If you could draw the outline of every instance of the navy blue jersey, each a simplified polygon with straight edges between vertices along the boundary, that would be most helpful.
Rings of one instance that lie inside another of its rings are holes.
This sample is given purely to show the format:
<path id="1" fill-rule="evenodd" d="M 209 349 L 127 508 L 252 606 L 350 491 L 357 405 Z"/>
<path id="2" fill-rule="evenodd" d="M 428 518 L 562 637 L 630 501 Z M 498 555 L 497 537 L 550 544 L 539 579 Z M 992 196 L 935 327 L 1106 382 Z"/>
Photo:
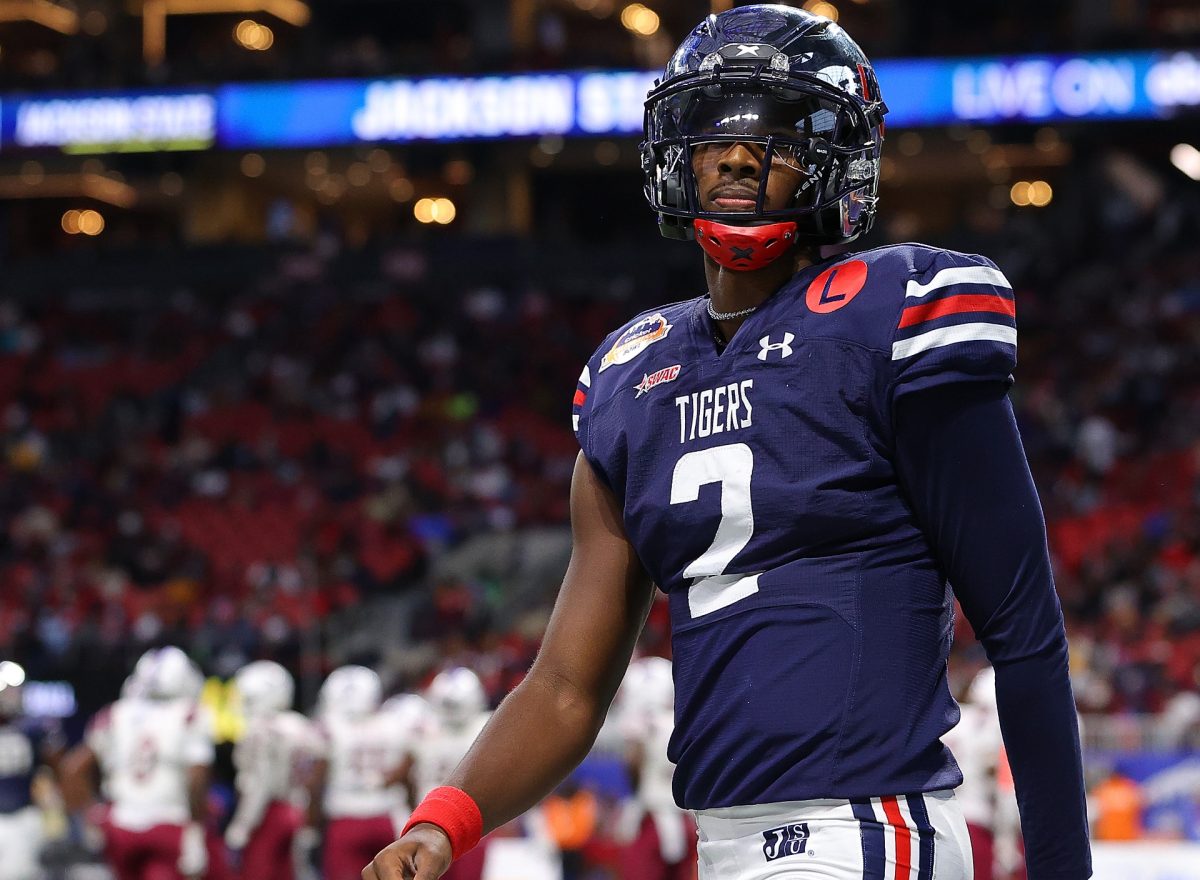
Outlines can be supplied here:
<path id="1" fill-rule="evenodd" d="M 939 739 L 959 717 L 945 677 L 952 630 L 952 593 L 896 475 L 894 415 L 903 396 L 949 383 L 1009 382 L 1016 349 L 1014 297 L 1002 273 L 987 259 L 915 245 L 898 245 L 845 256 L 804 269 L 749 317 L 721 351 L 703 297 L 662 307 L 612 333 L 589 362 L 576 392 L 575 427 L 584 455 L 623 507 L 626 533 L 651 577 L 669 594 L 676 681 L 676 728 L 670 747 L 677 802 L 693 810 L 829 797 L 849 799 L 956 787 L 962 775 Z"/>
<path id="2" fill-rule="evenodd" d="M 0 723 L 0 814 L 9 814 L 33 805 L 32 786 L 35 773 L 42 762 L 46 750 L 56 739 L 56 731 L 49 725 L 29 719 Z"/>

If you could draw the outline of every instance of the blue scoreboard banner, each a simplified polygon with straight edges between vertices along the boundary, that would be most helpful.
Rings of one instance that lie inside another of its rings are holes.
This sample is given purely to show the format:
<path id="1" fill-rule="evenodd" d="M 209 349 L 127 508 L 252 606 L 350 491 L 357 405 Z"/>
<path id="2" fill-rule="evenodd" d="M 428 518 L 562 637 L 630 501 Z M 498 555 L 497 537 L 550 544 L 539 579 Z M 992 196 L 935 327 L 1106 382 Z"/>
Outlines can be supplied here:
<path id="1" fill-rule="evenodd" d="M 595 71 L 463 77 L 435 77 L 220 85 L 210 88 L 128 92 L 4 97 L 0 102 L 0 150 L 53 149 L 78 153 L 220 148 L 237 149 L 337 146 L 384 142 L 449 141 L 547 136 L 632 136 L 642 131 L 642 103 L 656 73 L 640 71 Z M 880 61 L 876 68 L 893 127 L 1168 118 L 1200 110 L 1200 52 L 1143 52 L 1123 54 Z"/>

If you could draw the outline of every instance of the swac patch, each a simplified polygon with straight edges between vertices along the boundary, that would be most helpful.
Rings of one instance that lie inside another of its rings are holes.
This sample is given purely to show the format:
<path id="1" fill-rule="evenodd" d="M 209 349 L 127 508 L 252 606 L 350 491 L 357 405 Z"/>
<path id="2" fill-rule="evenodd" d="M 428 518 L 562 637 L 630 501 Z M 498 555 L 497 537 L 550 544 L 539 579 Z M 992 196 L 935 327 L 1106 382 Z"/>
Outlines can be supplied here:
<path id="1" fill-rule="evenodd" d="M 805 853 L 810 834 L 808 823 L 793 823 L 762 832 L 764 839 L 763 850 L 766 861 L 770 862 L 778 859 Z"/>
<path id="2" fill-rule="evenodd" d="M 644 374 L 642 381 L 634 386 L 638 393 L 635 399 L 640 397 L 658 385 L 675 381 L 678 377 L 681 370 L 681 365 L 677 364 L 659 370 L 651 374 Z"/>
<path id="3" fill-rule="evenodd" d="M 610 350 L 602 359 L 599 372 L 603 371 L 612 365 L 628 363 L 649 346 L 665 338 L 672 327 L 659 312 L 637 322 L 622 334 Z"/>

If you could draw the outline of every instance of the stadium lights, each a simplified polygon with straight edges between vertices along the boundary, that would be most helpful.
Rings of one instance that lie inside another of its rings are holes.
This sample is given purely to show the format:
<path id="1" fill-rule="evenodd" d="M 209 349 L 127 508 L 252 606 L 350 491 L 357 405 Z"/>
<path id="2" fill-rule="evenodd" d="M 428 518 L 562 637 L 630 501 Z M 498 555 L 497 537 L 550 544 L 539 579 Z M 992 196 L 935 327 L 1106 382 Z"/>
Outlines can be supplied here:
<path id="1" fill-rule="evenodd" d="M 87 198 L 121 208 L 130 208 L 137 202 L 137 191 L 126 183 L 98 173 L 83 173 L 79 174 L 45 174 L 35 186 L 29 183 L 26 175 L 0 177 L 0 200 L 40 198 Z"/>
<path id="2" fill-rule="evenodd" d="M 1052 187 L 1045 181 L 1038 180 L 1034 181 L 1019 181 L 1013 184 L 1010 190 L 1010 198 L 1013 204 L 1019 207 L 1044 207 L 1052 201 L 1053 195 Z"/>
<path id="3" fill-rule="evenodd" d="M 420 222 L 424 224 L 436 223 L 442 225 L 447 225 L 453 221 L 457 212 L 454 204 L 449 198 L 421 198 L 414 206 L 414 217 Z"/>
<path id="4" fill-rule="evenodd" d="M 234 29 L 234 41 L 244 48 L 255 51 L 264 51 L 270 48 L 274 42 L 274 33 L 268 26 L 262 25 L 252 20 L 247 19 L 240 22 Z"/>
<path id="5" fill-rule="evenodd" d="M 831 3 L 824 0 L 809 0 L 803 4 L 803 9 L 815 15 L 827 18 L 835 22 L 837 21 L 839 16 L 838 9 Z"/>
<path id="6" fill-rule="evenodd" d="M 24 684 L 26 679 L 26 674 L 23 668 L 17 663 L 10 661 L 0 662 L 0 689 L 7 687 L 18 687 Z"/>
<path id="7" fill-rule="evenodd" d="M 414 191 L 414 187 L 411 181 L 403 177 L 397 177 L 390 182 L 388 189 L 390 197 L 395 201 L 399 203 L 405 202 L 412 198 Z"/>
<path id="8" fill-rule="evenodd" d="M 305 0 L 144 0 L 139 11 L 143 18 L 143 52 L 146 63 L 153 65 L 161 63 L 165 57 L 167 17 L 173 15 L 219 14 L 240 13 L 265 13 L 298 27 L 304 27 L 311 18 L 311 11 Z"/>
<path id="9" fill-rule="evenodd" d="M 1170 161 L 1181 172 L 1193 180 L 1200 181 L 1200 150 L 1188 143 L 1180 143 L 1173 147 L 1170 153 Z"/>
<path id="10" fill-rule="evenodd" d="M 61 224 L 64 231 L 71 235 L 82 234 L 91 237 L 97 236 L 102 233 L 105 227 L 105 221 L 103 215 L 91 209 L 83 210 L 69 210 L 63 214 Z"/>
<path id="11" fill-rule="evenodd" d="M 660 28 L 660 18 L 657 13 L 640 3 L 632 3 L 623 9 L 620 16 L 621 23 L 626 29 L 639 36 L 648 37 L 654 35 Z"/>
<path id="12" fill-rule="evenodd" d="M 0 0 L 0 22 L 14 22 L 25 21 L 32 22 L 66 35 L 74 35 L 80 30 L 80 17 L 76 11 L 58 5 L 50 0 Z"/>
<path id="13" fill-rule="evenodd" d="M 243 174 L 249 178 L 257 178 L 262 176 L 266 169 L 266 161 L 259 153 L 247 153 L 242 158 L 240 164 L 240 168 Z"/>

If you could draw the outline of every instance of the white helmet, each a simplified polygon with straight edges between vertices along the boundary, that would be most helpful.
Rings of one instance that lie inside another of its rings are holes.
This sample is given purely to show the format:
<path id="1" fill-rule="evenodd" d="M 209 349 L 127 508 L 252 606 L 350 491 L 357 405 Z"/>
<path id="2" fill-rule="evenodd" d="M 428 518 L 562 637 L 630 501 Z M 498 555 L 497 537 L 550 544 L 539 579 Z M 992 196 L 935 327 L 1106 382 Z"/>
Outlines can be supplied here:
<path id="1" fill-rule="evenodd" d="M 172 646 L 148 650 L 138 661 L 128 684 L 129 691 L 133 694 L 155 700 L 187 699 L 198 700 L 203 688 L 203 676 L 198 668 L 180 648 Z"/>
<path id="2" fill-rule="evenodd" d="M 463 724 L 486 709 L 487 701 L 483 686 L 478 676 L 470 669 L 463 667 L 455 667 L 439 673 L 430 684 L 426 692 L 428 701 L 442 721 L 452 726 Z"/>
<path id="3" fill-rule="evenodd" d="M 294 681 L 290 673 L 280 664 L 270 661 L 255 661 L 242 668 L 236 673 L 234 680 L 244 713 L 248 716 L 262 716 L 291 709 L 295 688 Z"/>
<path id="4" fill-rule="evenodd" d="M 995 712 L 997 708 L 997 700 L 995 684 L 995 669 L 990 666 L 985 666 L 974 676 L 967 690 L 967 699 L 970 703 Z"/>
<path id="5" fill-rule="evenodd" d="M 381 711 L 393 719 L 398 727 L 411 731 L 417 731 L 424 728 L 432 715 L 432 710 L 428 702 L 422 696 L 412 693 L 400 693 L 389 698 L 382 704 Z"/>
<path id="6" fill-rule="evenodd" d="M 364 666 L 348 665 L 334 670 L 323 684 L 318 696 L 320 714 L 357 718 L 371 714 L 379 709 L 382 697 L 382 686 L 378 674 L 373 670 Z"/>
<path id="7" fill-rule="evenodd" d="M 671 661 L 656 655 L 636 659 L 630 664 L 619 691 L 619 703 L 621 710 L 643 716 L 658 712 L 674 712 L 674 688 Z"/>

